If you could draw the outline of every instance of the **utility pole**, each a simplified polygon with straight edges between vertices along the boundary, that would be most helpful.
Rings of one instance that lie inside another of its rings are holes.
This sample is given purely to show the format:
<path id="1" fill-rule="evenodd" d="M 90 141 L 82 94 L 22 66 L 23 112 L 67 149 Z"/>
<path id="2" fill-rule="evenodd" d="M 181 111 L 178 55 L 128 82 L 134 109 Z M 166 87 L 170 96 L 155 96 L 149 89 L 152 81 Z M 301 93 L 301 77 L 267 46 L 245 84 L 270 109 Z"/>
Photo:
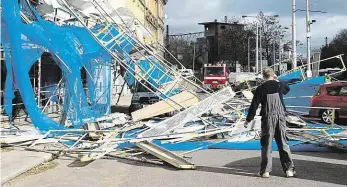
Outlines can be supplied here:
<path id="1" fill-rule="evenodd" d="M 327 48 L 328 44 L 328 37 L 325 37 L 325 45 Z"/>
<path id="2" fill-rule="evenodd" d="M 262 26 L 260 32 L 259 36 L 260 50 L 259 48 L 260 52 L 260 70 L 261 72 L 263 68 L 262 65 L 262 58 L 263 60 L 262 55 L 262 32 L 263 32 L 262 28 L 263 30 Z"/>
<path id="3" fill-rule="evenodd" d="M 252 72 L 250 70 L 250 37 L 248 37 L 248 72 Z"/>
<path id="4" fill-rule="evenodd" d="M 282 60 L 282 51 L 283 49 L 281 40 L 279 40 L 279 60 L 280 64 Z"/>
<path id="5" fill-rule="evenodd" d="M 275 65 L 276 63 L 276 53 L 275 40 L 273 42 L 273 64 L 271 65 Z"/>
<path id="6" fill-rule="evenodd" d="M 311 59 L 310 50 L 310 38 L 311 40 L 310 26 L 309 9 L 309 0 L 306 0 L 306 26 L 307 42 L 307 77 L 310 78 L 312 77 L 311 65 L 310 60 L 311 60 L 310 57 Z"/>
<path id="7" fill-rule="evenodd" d="M 260 49 L 261 47 L 261 35 L 259 38 L 259 18 L 256 23 L 256 63 L 255 72 L 258 73 L 259 71 L 259 42 L 260 44 Z M 255 16 L 249 16 L 243 15 L 242 18 L 251 17 L 258 18 Z M 261 54 L 260 58 L 261 56 L 261 60 L 262 58 L 262 54 Z M 249 45 L 249 40 L 248 42 L 248 47 Z M 249 68 L 250 66 L 250 61 L 249 63 Z M 250 60 L 250 57 L 249 58 Z M 249 69 L 250 71 L 250 68 Z"/>
<path id="8" fill-rule="evenodd" d="M 259 41 L 258 43 L 259 35 L 259 29 L 258 22 L 256 22 L 256 73 L 260 72 L 259 71 Z"/>
<path id="9" fill-rule="evenodd" d="M 292 63 L 293 65 L 293 69 L 296 69 L 297 65 L 297 59 L 296 55 L 297 57 L 296 50 L 296 0 L 292 0 L 292 52 L 293 58 L 291 59 L 293 59 Z"/>

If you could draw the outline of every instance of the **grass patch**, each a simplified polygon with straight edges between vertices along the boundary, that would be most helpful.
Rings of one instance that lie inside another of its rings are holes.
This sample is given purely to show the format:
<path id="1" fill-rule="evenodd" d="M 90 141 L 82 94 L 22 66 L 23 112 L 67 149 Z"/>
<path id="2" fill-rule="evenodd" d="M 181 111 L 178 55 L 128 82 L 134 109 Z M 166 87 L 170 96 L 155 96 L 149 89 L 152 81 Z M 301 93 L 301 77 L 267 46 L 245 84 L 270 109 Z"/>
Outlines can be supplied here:
<path id="1" fill-rule="evenodd" d="M 52 169 L 58 166 L 58 162 L 57 162 L 53 160 L 53 161 L 43 163 L 35 167 L 34 167 L 27 171 L 21 174 L 8 182 L 6 183 L 9 185 L 14 185 L 16 180 L 20 180 L 28 176 L 37 174 L 42 173 L 50 169 Z"/>
<path id="2" fill-rule="evenodd" d="M 0 150 L 0 152 L 9 152 L 15 150 L 13 148 L 9 147 L 1 147 Z"/>

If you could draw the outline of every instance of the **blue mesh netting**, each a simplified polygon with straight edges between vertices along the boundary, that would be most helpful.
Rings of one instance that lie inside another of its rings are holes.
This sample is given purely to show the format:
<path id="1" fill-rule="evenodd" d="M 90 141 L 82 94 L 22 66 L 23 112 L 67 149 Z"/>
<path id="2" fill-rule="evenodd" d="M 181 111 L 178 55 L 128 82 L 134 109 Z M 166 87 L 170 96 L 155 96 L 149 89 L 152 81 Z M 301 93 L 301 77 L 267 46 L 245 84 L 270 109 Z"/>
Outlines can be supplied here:
<path id="1" fill-rule="evenodd" d="M 150 82 L 152 83 L 155 88 L 159 88 L 159 86 L 163 84 L 174 80 L 169 76 L 165 74 L 167 70 L 158 62 L 152 57 L 147 57 L 146 59 L 142 60 L 140 60 L 137 64 L 140 68 L 141 69 L 141 73 L 144 77 L 146 79 Z"/>
<path id="2" fill-rule="evenodd" d="M 281 76 L 279 76 L 279 79 L 280 81 L 292 79 L 298 79 L 303 80 L 303 74 L 304 76 L 303 72 L 304 73 L 302 69 L 295 71 L 291 73 Z"/>
<path id="3" fill-rule="evenodd" d="M 98 39 L 107 48 L 107 52 L 92 36 L 85 28 L 66 25 L 62 26 L 58 26 L 54 23 L 43 20 L 33 8 L 25 1 L 2 1 L 1 34 L 1 43 L 4 48 L 6 56 L 6 66 L 8 74 L 6 81 L 5 94 L 5 109 L 7 114 L 11 117 L 12 109 L 12 100 L 14 97 L 13 90 L 18 89 L 21 95 L 26 108 L 34 125 L 42 132 L 54 129 L 64 129 L 63 125 L 60 124 L 46 116 L 36 104 L 35 97 L 28 73 L 31 67 L 45 51 L 49 52 L 53 59 L 62 70 L 64 90 L 63 107 L 72 125 L 77 128 L 86 123 L 92 121 L 96 118 L 109 113 L 111 96 L 111 74 L 112 58 L 108 52 L 112 51 L 124 59 L 124 61 L 129 67 L 126 68 L 127 73 L 125 79 L 129 85 L 132 85 L 136 79 L 142 79 L 132 75 L 136 66 L 140 69 L 140 74 L 158 90 L 160 86 L 174 80 L 171 76 L 163 74 L 168 71 L 156 60 L 150 56 L 143 60 L 135 62 L 130 58 L 129 54 L 135 43 L 128 34 L 120 31 L 117 25 L 104 22 L 94 26 L 90 29 Z M 87 80 L 87 91 L 84 90 L 81 78 L 81 69 L 86 68 Z M 20 11 L 31 21 L 29 24 L 23 22 L 20 16 Z M 179 92 L 177 89 L 160 96 L 164 98 Z M 53 101 L 59 102 L 56 96 Z"/>
<path id="4" fill-rule="evenodd" d="M 321 76 L 319 77 L 315 77 L 305 81 L 290 85 L 290 90 L 288 94 L 284 97 L 291 97 L 308 96 L 312 96 L 316 93 L 320 86 L 326 82 L 325 80 L 325 76 Z M 285 99 L 284 101 L 286 105 L 291 106 L 304 106 L 308 107 L 310 106 L 311 98 L 303 97 L 305 98 Z M 294 108 L 293 110 L 299 111 L 307 113 L 309 112 L 309 109 L 303 108 Z"/>
<path id="5" fill-rule="evenodd" d="M 4 47 L 6 56 L 6 67 L 8 71 L 5 92 L 5 109 L 7 114 L 11 115 L 12 108 L 13 90 L 17 87 L 21 95 L 26 108 L 34 124 L 40 131 L 44 132 L 51 129 L 64 129 L 64 127 L 46 116 L 36 104 L 35 97 L 28 72 L 32 66 L 42 54 L 43 50 L 47 50 L 63 72 L 65 90 L 64 105 L 64 109 L 73 125 L 78 128 L 85 123 L 109 112 L 110 104 L 110 83 L 112 58 L 105 50 L 101 48 L 85 29 L 73 26 L 58 26 L 53 23 L 45 21 L 24 1 L 19 2 L 13 1 L 2 1 L 1 43 Z M 82 67 L 86 67 L 91 75 L 88 78 L 88 87 L 89 103 L 83 88 L 80 72 Z M 21 21 L 20 11 L 32 21 L 29 25 Z M 11 87 L 12 83 L 15 83 L 16 87 Z"/>

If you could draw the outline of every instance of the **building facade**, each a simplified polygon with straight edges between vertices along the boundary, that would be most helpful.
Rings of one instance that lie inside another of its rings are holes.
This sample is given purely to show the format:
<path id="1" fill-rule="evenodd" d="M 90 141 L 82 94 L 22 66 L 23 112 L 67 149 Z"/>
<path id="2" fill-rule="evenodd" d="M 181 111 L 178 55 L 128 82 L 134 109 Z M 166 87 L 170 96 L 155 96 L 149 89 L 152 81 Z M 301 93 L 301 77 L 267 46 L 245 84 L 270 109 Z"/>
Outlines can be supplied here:
<path id="1" fill-rule="evenodd" d="M 164 12 L 164 8 L 168 1 L 169 0 L 107 0 L 107 3 L 115 10 L 123 7 L 123 12 L 125 7 L 127 14 L 125 15 L 134 16 L 136 21 L 134 22 L 138 25 L 142 25 L 146 28 L 141 29 L 147 34 L 143 34 L 143 39 L 140 35 L 141 39 L 147 44 L 152 45 L 153 49 L 157 49 L 155 40 L 158 40 L 161 45 L 164 45 L 164 19 L 165 15 Z M 56 9 L 54 14 L 45 15 L 43 19 L 49 20 L 55 22 L 61 20 L 65 20 L 70 17 L 69 12 L 63 9 Z M 89 20 L 89 26 L 93 24 L 91 20 Z M 77 20 L 74 24 L 79 25 Z M 37 0 L 30 0 L 33 1 L 39 1 Z"/>
<path id="2" fill-rule="evenodd" d="M 228 23 L 227 21 L 223 22 L 219 22 L 216 20 L 213 22 L 207 22 L 199 23 L 199 25 L 203 25 L 204 27 L 204 36 L 206 40 L 206 43 L 209 49 L 208 52 L 208 63 L 213 64 L 223 59 L 220 58 L 220 38 L 224 31 L 228 30 L 237 31 L 244 31 L 244 26 L 243 24 L 235 23 Z"/>
<path id="3" fill-rule="evenodd" d="M 155 49 L 157 48 L 155 40 L 158 40 L 161 45 L 164 45 L 164 16 L 165 18 L 164 10 L 164 6 L 167 4 L 168 0 L 109 0 L 109 2 L 114 8 L 121 7 L 127 8 L 136 19 L 136 20 L 140 22 L 139 24 L 143 25 L 149 32 L 149 34 L 145 35 L 144 39 L 145 43 L 151 45 Z"/>

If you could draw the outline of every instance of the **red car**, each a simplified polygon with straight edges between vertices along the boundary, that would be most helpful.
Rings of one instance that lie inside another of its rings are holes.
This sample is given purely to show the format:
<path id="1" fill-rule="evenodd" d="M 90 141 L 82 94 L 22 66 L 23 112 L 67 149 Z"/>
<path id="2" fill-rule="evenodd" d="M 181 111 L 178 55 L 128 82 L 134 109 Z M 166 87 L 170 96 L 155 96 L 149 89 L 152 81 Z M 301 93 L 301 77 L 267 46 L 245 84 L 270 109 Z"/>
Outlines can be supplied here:
<path id="1" fill-rule="evenodd" d="M 340 108 L 340 109 L 336 111 L 335 119 L 340 118 L 347 118 L 347 82 L 335 82 L 333 83 L 321 85 L 315 96 L 312 98 L 311 103 L 311 107 L 325 107 Z M 332 122 L 331 113 L 332 115 L 332 110 L 320 109 L 310 109 L 309 115 L 313 117 L 319 117 L 326 123 L 330 123 Z"/>

